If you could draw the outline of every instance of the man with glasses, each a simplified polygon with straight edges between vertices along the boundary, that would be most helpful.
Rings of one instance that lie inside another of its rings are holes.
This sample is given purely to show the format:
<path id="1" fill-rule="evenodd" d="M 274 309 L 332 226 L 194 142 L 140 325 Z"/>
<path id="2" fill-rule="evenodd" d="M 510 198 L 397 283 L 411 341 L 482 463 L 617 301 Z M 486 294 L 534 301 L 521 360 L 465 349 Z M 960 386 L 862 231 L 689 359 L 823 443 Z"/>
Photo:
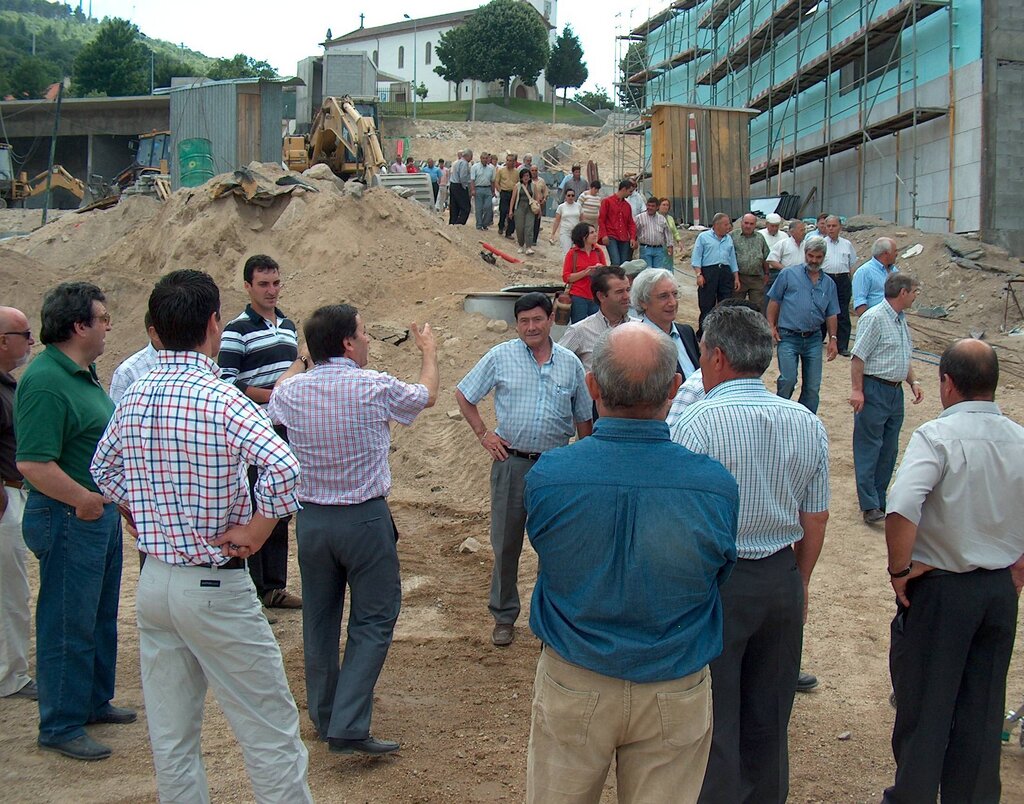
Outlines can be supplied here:
<path id="1" fill-rule="evenodd" d="M 40 579 L 36 618 L 37 674 L 40 724 L 38 746 L 79 760 L 99 760 L 110 756 L 112 750 L 86 734 L 86 724 L 135 722 L 135 711 L 113 706 L 117 642 L 117 620 L 122 558 L 122 533 L 118 508 L 103 497 L 89 472 L 90 460 L 115 407 L 99 382 L 93 362 L 103 353 L 110 320 L 102 290 L 86 281 L 60 284 L 44 296 L 40 339 L 47 347 L 24 372 L 15 394 L 15 429 L 18 434 L 17 463 L 29 490 L 22 524 L 25 543 L 38 558 Z"/>
<path id="2" fill-rule="evenodd" d="M 23 487 L 23 477 L 16 465 L 16 444 L 13 409 L 15 392 L 17 384 L 10 372 L 27 363 L 34 343 L 27 318 L 23 312 L 13 307 L 0 307 L 0 474 L 4 487 L 0 496 L 0 697 L 37 699 L 37 686 L 28 673 L 28 660 L 30 617 L 30 594 L 26 563 L 26 549 L 22 534 L 22 518 L 27 492 Z"/>

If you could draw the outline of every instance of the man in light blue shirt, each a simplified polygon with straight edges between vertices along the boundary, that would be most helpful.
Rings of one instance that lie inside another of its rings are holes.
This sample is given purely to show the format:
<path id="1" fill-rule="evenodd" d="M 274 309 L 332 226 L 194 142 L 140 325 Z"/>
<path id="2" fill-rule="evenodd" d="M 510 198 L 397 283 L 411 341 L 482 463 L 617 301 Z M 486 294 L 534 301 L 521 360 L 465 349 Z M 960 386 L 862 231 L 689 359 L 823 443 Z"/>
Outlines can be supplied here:
<path id="1" fill-rule="evenodd" d="M 751 309 L 722 306 L 706 319 L 700 363 L 707 398 L 688 407 L 671 429 L 672 439 L 693 451 L 718 460 L 735 477 L 740 491 L 736 566 L 721 590 L 724 613 L 723 653 L 711 663 L 714 692 L 714 737 L 700 802 L 711 804 L 733 804 L 740 801 L 785 803 L 788 792 L 788 725 L 796 690 L 809 582 L 823 544 L 829 504 L 828 437 L 820 420 L 802 406 L 769 393 L 760 380 L 772 357 L 772 336 L 765 318 Z"/>
<path id="2" fill-rule="evenodd" d="M 599 801 L 610 761 L 617 758 L 617 781 L 621 800 L 695 802 L 703 778 L 711 741 L 711 695 L 707 664 L 722 651 L 722 611 L 719 590 L 734 565 L 738 494 L 736 482 L 718 462 L 672 443 L 663 417 L 679 382 L 674 348 L 663 332 L 629 322 L 600 337 L 587 383 L 601 414 L 591 438 L 545 454 L 526 478 L 529 536 L 540 563 L 529 625 L 544 645 L 538 664 L 527 768 L 527 802 Z M 586 741 L 559 739 L 566 730 L 579 728 L 580 700 L 592 702 Z M 574 693 L 553 695 L 551 682 Z"/>
<path id="3" fill-rule="evenodd" d="M 495 172 L 495 168 L 490 162 L 490 155 L 485 152 L 480 155 L 480 161 L 472 165 L 471 172 L 471 187 L 470 191 L 475 204 L 476 226 L 478 230 L 487 230 L 493 222 L 493 207 Z"/>
<path id="4" fill-rule="evenodd" d="M 881 237 L 875 241 L 872 251 L 873 257 L 857 269 L 852 278 L 852 291 L 854 312 L 859 316 L 871 308 L 881 303 L 885 299 L 884 291 L 885 281 L 890 274 L 898 271 L 895 265 L 897 247 L 893 238 Z"/>
<path id="5" fill-rule="evenodd" d="M 702 329 L 704 318 L 719 302 L 730 297 L 741 288 L 734 244 L 729 234 L 733 224 L 727 214 L 719 212 L 714 215 L 711 229 L 700 233 L 695 242 L 691 260 L 696 276 L 699 309 L 698 334 Z"/>
<path id="6" fill-rule="evenodd" d="M 542 293 L 528 293 L 517 299 L 514 309 L 518 338 L 493 347 L 459 383 L 455 394 L 461 413 L 493 461 L 491 472 L 491 537 L 494 559 L 489 607 L 495 622 L 491 641 L 497 646 L 508 646 L 513 642 L 520 605 L 517 583 L 526 517 L 523 499 L 525 476 L 544 452 L 567 444 L 574 432 L 580 438 L 590 435 L 592 428 L 592 401 L 585 385 L 583 365 L 574 353 L 550 340 L 554 309 L 550 297 Z M 493 390 L 497 424 L 493 430 L 486 426 L 476 405 Z"/>
<path id="7" fill-rule="evenodd" d="M 428 158 L 426 165 L 422 168 L 422 172 L 430 176 L 434 200 L 436 204 L 439 191 L 439 186 L 442 170 L 436 165 L 433 158 Z"/>
<path id="8" fill-rule="evenodd" d="M 782 270 L 769 291 L 766 315 L 774 339 L 778 346 L 779 377 L 777 381 L 778 396 L 790 399 L 795 389 L 797 380 L 798 362 L 802 362 L 803 374 L 801 393 L 798 401 L 813 413 L 817 411 L 822 370 L 821 326 L 825 325 L 828 335 L 827 360 L 834 360 L 837 354 L 837 319 L 840 309 L 835 282 L 821 268 L 826 249 L 825 241 L 818 236 L 805 239 L 804 249 L 805 263 Z"/>

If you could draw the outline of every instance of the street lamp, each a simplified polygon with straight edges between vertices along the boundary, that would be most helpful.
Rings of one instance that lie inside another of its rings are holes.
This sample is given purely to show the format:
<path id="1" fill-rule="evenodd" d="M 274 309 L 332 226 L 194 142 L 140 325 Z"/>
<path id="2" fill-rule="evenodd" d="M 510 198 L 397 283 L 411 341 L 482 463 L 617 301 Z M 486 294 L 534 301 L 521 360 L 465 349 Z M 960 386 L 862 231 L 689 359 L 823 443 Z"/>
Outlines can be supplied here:
<path id="1" fill-rule="evenodd" d="M 413 21 L 414 33 L 413 66 L 414 77 L 413 78 L 413 119 L 417 118 L 417 88 L 418 90 L 417 75 L 418 47 L 417 36 L 417 21 L 411 17 L 407 13 L 403 15 L 403 18 Z"/>

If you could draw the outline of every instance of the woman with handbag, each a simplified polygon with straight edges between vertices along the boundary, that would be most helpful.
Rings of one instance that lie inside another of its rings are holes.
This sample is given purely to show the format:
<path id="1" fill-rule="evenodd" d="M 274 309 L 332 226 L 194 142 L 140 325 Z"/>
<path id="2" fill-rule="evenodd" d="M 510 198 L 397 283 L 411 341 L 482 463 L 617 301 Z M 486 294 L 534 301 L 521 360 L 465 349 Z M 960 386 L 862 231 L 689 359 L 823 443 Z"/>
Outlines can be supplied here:
<path id="1" fill-rule="evenodd" d="M 575 323 L 599 311 L 599 306 L 594 298 L 591 286 L 591 276 L 596 268 L 610 264 L 604 246 L 598 245 L 598 230 L 590 223 L 580 222 L 572 229 L 571 236 L 574 245 L 565 256 L 562 275 L 563 281 L 570 285 L 569 292 L 571 300 L 570 322 Z"/>
<path id="2" fill-rule="evenodd" d="M 514 220 L 518 244 L 517 253 L 534 254 L 534 224 L 536 217 L 540 212 L 540 203 L 535 194 L 535 187 L 532 181 L 529 168 L 524 167 L 519 170 L 519 182 L 513 190 L 508 217 Z"/>
<path id="3" fill-rule="evenodd" d="M 568 187 L 565 191 L 565 200 L 557 207 L 551 235 L 549 242 L 553 245 L 558 237 L 563 255 L 571 249 L 573 244 L 571 237 L 572 230 L 580 221 L 581 207 L 576 198 L 575 190 Z"/>

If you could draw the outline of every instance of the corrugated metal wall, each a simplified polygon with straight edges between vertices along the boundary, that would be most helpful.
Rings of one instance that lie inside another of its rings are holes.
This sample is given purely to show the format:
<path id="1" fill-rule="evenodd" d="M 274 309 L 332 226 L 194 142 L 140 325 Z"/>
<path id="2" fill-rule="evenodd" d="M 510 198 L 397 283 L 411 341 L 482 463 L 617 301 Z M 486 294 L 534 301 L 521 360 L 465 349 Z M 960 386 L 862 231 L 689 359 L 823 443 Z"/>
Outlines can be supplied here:
<path id="1" fill-rule="evenodd" d="M 172 185 L 175 189 L 180 187 L 180 168 L 178 156 L 178 146 L 180 142 L 194 138 L 205 138 L 211 141 L 214 169 L 217 174 L 234 171 L 238 165 L 236 143 L 237 139 L 236 94 L 236 85 L 231 83 L 212 83 L 171 91 L 170 121 L 172 136 Z"/>
<path id="2" fill-rule="evenodd" d="M 171 93 L 170 120 L 172 135 L 172 187 L 180 188 L 180 170 L 177 157 L 179 142 L 193 138 L 205 138 L 211 142 L 214 167 L 216 174 L 230 172 L 253 161 L 281 162 L 283 101 L 281 83 L 269 81 L 254 82 L 217 82 L 176 90 Z"/>

